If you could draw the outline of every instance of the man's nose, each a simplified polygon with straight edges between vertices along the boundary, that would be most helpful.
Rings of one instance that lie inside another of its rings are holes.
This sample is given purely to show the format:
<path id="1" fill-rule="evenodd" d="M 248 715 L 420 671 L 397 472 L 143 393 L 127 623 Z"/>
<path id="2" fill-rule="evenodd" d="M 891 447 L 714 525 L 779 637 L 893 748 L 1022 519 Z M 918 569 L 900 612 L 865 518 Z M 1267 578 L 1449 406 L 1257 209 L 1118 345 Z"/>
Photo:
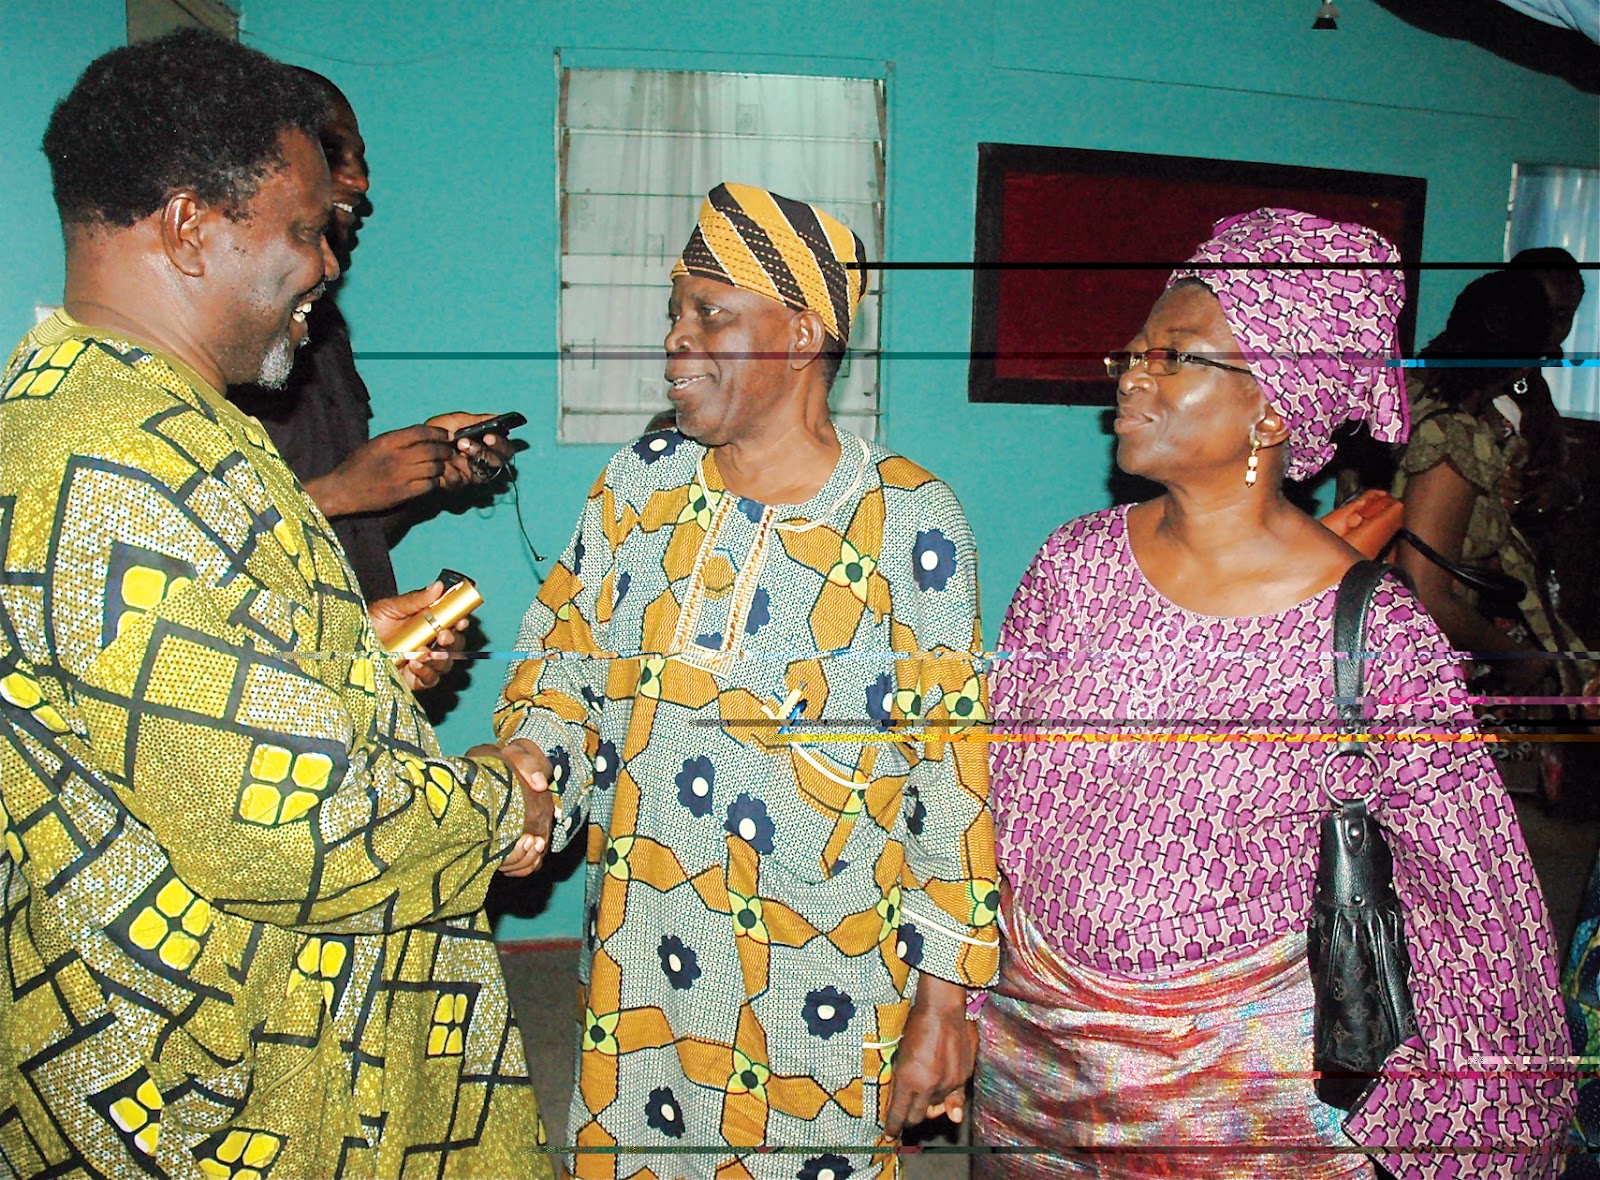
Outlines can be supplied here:
<path id="1" fill-rule="evenodd" d="M 336 256 L 333 251 L 326 233 L 321 238 L 323 270 L 323 280 L 325 284 L 330 284 L 336 281 L 341 273 L 341 268 Z"/>
<path id="2" fill-rule="evenodd" d="M 694 345 L 691 334 L 682 319 L 677 322 L 669 325 L 663 343 L 665 351 L 670 354 L 693 351 Z"/>

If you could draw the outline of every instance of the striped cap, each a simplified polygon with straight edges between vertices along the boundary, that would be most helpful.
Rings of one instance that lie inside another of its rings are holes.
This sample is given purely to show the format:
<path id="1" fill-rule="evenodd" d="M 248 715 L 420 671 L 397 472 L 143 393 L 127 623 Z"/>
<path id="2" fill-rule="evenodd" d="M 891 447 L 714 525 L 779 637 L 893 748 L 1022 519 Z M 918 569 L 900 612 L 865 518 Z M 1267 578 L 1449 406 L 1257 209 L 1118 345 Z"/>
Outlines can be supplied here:
<path id="1" fill-rule="evenodd" d="M 766 296 L 797 310 L 813 310 L 822 318 L 829 333 L 841 343 L 847 342 L 853 315 L 867 285 L 867 270 L 846 268 L 861 261 L 865 249 L 860 239 L 838 220 L 811 205 L 747 185 L 723 182 L 710 192 L 702 206 L 697 225 L 671 273 L 674 279 L 684 274 L 705 277 Z"/>

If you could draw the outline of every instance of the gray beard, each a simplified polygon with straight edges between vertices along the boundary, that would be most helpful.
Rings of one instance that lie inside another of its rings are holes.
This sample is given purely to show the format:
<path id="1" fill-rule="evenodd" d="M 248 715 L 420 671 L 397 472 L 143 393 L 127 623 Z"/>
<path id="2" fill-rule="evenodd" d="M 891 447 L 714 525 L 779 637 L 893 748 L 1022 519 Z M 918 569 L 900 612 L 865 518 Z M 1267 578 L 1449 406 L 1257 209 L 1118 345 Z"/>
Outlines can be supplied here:
<path id="1" fill-rule="evenodd" d="M 294 347 L 289 337 L 285 336 L 278 339 L 269 349 L 262 360 L 260 370 L 254 382 L 258 386 L 269 389 L 280 390 L 286 386 L 294 365 Z"/>

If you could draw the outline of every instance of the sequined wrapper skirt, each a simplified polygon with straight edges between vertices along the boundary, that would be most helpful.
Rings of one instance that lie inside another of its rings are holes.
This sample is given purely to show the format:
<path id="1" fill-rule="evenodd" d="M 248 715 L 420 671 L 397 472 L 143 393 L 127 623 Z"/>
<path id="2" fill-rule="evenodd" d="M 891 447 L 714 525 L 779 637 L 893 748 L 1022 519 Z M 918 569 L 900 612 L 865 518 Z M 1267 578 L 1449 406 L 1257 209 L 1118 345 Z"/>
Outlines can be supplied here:
<path id="1" fill-rule="evenodd" d="M 1340 1111 L 1316 1099 L 1311 1072 L 1312 991 L 1302 935 L 1287 936 L 1241 958 L 1152 979 L 1121 979 L 1068 964 L 1051 952 L 1027 918 L 1008 905 L 1001 916 L 1005 937 L 1001 978 L 983 1013 L 974 1103 L 974 1138 L 996 1152 L 974 1156 L 975 1180 L 1080 1177 L 1137 1180 L 1159 1177 L 1320 1180 L 1371 1180 L 1372 1166 L 1339 1131 Z"/>

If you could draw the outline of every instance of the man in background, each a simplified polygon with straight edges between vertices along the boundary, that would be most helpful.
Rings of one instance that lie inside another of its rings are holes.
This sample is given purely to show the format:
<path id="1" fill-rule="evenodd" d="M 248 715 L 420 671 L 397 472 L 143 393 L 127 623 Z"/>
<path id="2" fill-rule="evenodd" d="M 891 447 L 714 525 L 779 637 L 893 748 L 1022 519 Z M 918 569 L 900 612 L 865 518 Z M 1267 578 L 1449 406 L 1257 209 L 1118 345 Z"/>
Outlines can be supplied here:
<path id="1" fill-rule="evenodd" d="M 261 421 L 283 458 L 334 527 L 369 602 L 396 594 L 389 542 L 414 520 L 420 499 L 441 490 L 451 492 L 495 482 L 503 476 L 511 454 L 509 440 L 491 434 L 481 446 L 469 440 L 451 440 L 454 432 L 492 415 L 453 412 L 369 439 L 370 396 L 356 369 L 348 327 L 330 292 L 314 304 L 308 318 L 310 338 L 298 354 L 287 387 L 267 391 L 251 385 L 229 392 L 231 400 Z M 350 102 L 334 83 L 313 71 L 290 67 L 321 94 L 329 109 L 319 136 L 332 178 L 334 215 L 327 237 L 343 272 L 348 271 L 368 202 L 370 183 L 364 140 Z"/>

